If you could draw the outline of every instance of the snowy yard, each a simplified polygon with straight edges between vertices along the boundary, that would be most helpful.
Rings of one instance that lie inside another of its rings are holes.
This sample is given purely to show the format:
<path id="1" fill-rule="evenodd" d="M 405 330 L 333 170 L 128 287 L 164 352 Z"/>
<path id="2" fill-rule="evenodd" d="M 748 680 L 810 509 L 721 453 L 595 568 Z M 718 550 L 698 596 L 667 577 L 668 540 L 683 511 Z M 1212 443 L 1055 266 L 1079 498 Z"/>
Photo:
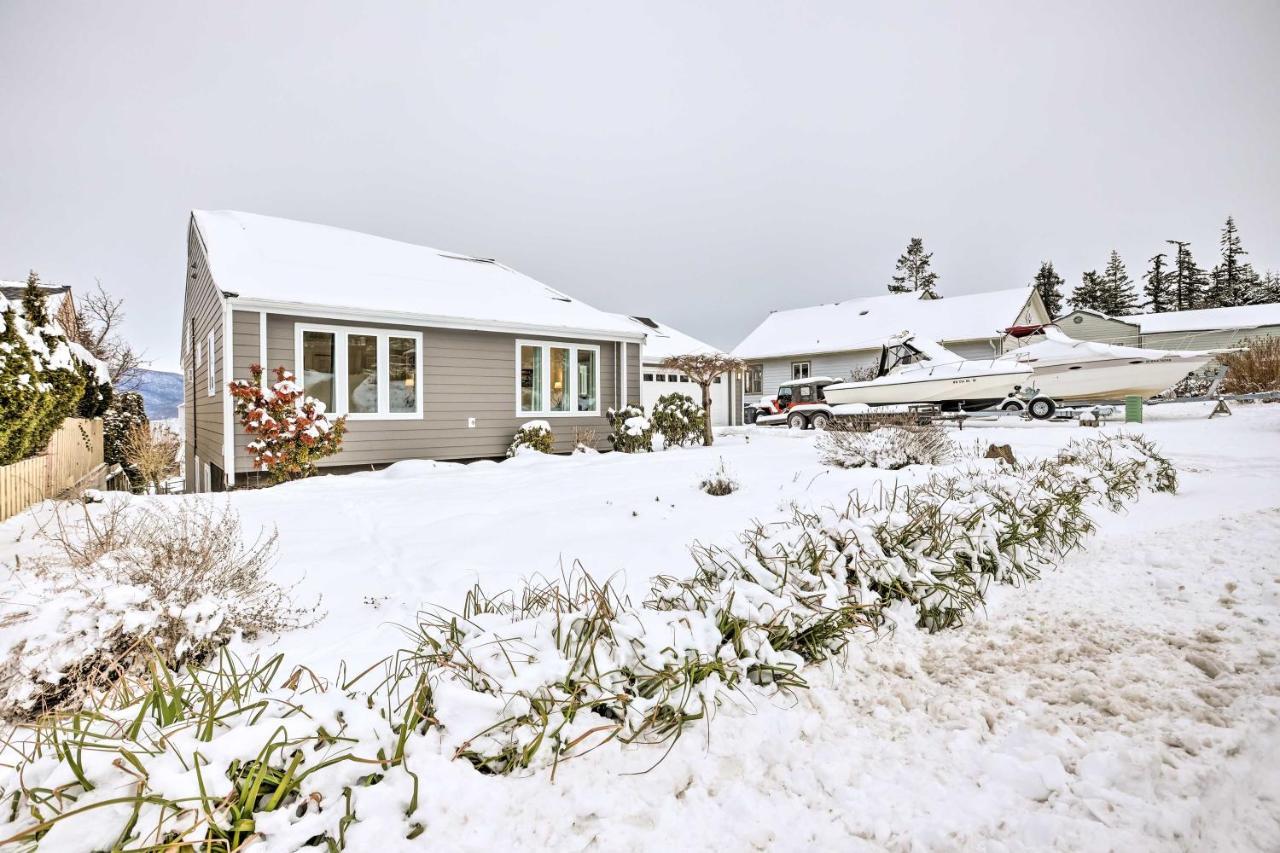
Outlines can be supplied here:
<path id="1" fill-rule="evenodd" d="M 1237 407 L 1234 417 L 1208 420 L 1205 404 L 1148 407 L 1145 426 L 1105 425 L 1104 434 L 1131 428 L 1153 439 L 1179 469 L 1178 494 L 1144 494 L 1120 513 L 1092 510 L 1098 529 L 1085 546 L 1028 587 L 992 587 L 985 612 L 958 629 L 928 635 L 905 623 L 873 643 L 855 643 L 843 659 L 808 668 L 809 688 L 786 696 L 753 689 L 722 705 L 711 725 L 695 722 L 671 748 L 609 745 L 547 771 L 488 777 L 446 755 L 419 757 L 421 838 L 404 841 L 399 790 L 380 785 L 363 796 L 387 800 L 382 821 L 373 805 L 348 831 L 349 849 L 500 849 L 614 850 L 685 849 L 967 849 L 1272 850 L 1280 848 L 1280 539 L 1280 407 Z M 791 505 L 845 504 L 850 491 L 924 478 L 929 470 L 844 470 L 819 464 L 812 434 L 748 427 L 724 433 L 713 447 L 631 456 L 520 457 L 498 464 L 399 463 L 388 470 L 195 499 L 231 503 L 248 533 L 274 526 L 280 534 L 275 576 L 303 604 L 321 594 L 325 617 L 312 627 L 235 649 L 242 657 L 268 651 L 332 677 L 342 660 L 354 672 L 407 645 L 403 630 L 427 603 L 458 607 L 474 584 L 493 594 L 538 574 L 555 577 L 577 564 L 599 579 L 614 578 L 639 602 L 655 575 L 689 575 L 692 542 L 730 544 L 753 520 L 783 517 Z M 1019 458 L 1044 456 L 1094 431 L 1067 424 L 971 425 L 953 435 L 964 449 L 1008 443 Z M 0 560 L 7 564 L 32 548 L 30 516 L 0 525 Z M 742 486 L 731 496 L 708 497 L 697 483 L 723 460 Z M 4 607 L 21 602 L 22 590 L 7 590 Z"/>

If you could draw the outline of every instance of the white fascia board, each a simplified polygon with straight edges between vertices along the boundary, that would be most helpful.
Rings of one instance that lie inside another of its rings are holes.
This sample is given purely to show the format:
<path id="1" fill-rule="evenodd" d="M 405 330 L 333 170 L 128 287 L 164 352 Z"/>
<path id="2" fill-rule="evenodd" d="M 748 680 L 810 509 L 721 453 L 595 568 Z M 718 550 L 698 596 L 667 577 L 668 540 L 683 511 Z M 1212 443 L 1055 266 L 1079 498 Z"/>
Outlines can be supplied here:
<path id="1" fill-rule="evenodd" d="M 233 421 L 234 403 L 229 387 L 233 377 L 232 350 L 232 329 L 233 311 L 230 299 L 223 299 L 223 370 L 220 378 L 224 413 L 223 425 L 224 429 L 223 439 L 224 447 L 223 468 L 227 486 L 234 486 L 236 478 L 235 473 L 235 454 Z"/>
<path id="2" fill-rule="evenodd" d="M 394 311 L 370 311 L 337 306 L 327 306 L 309 303 L 297 303 L 236 296 L 229 299 L 237 309 L 263 311 L 280 314 L 373 323 L 377 322 L 413 326 L 520 334 L 548 335 L 565 338 L 585 338 L 593 340 L 613 340 L 633 342 L 643 342 L 644 332 L 630 333 L 615 331 L 478 320 Z"/>

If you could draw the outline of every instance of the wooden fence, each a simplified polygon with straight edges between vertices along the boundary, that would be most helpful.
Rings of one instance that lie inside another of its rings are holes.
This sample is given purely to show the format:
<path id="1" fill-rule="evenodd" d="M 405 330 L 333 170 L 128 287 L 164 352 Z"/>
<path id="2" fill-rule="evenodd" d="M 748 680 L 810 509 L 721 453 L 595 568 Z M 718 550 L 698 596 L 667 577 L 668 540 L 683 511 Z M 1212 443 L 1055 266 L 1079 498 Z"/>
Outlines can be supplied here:
<path id="1" fill-rule="evenodd" d="M 47 498 L 60 496 L 74 488 L 104 463 L 103 424 L 101 419 L 90 420 L 68 417 L 54 434 L 44 452 L 16 463 L 0 467 L 0 520 L 6 519 Z"/>

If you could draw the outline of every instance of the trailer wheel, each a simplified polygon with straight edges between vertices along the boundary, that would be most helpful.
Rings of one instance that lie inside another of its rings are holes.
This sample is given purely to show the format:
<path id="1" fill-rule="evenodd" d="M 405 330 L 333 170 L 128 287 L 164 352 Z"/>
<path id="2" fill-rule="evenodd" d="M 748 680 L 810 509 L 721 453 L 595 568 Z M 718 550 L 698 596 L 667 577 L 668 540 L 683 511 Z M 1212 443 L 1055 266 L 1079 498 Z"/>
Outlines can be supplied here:
<path id="1" fill-rule="evenodd" d="M 826 430 L 830 424 L 831 416 L 824 412 L 819 412 L 814 414 L 811 420 L 812 427 L 816 430 Z"/>
<path id="2" fill-rule="evenodd" d="M 787 423 L 788 427 L 792 429 L 798 429 L 803 430 L 807 428 L 808 422 L 804 414 L 797 412 L 788 416 Z"/>
<path id="3" fill-rule="evenodd" d="M 746 409 L 745 417 L 744 419 L 747 424 L 755 424 L 760 414 L 759 410 L 754 407 Z"/>
<path id="4" fill-rule="evenodd" d="M 1008 399 L 1000 407 L 1001 410 L 1006 412 L 1025 411 L 1026 406 L 1020 399 Z"/>
<path id="5" fill-rule="evenodd" d="M 1038 420 L 1047 420 L 1053 417 L 1056 412 L 1056 405 L 1052 399 L 1044 396 L 1033 398 L 1027 405 L 1027 409 L 1032 418 Z"/>

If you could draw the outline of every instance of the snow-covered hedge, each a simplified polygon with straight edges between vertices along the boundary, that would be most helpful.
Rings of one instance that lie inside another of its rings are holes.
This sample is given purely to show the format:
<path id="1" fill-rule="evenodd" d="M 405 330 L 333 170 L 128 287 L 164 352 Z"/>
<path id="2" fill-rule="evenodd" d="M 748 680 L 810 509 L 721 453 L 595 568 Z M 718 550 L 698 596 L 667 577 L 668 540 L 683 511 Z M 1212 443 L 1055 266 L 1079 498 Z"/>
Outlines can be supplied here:
<path id="1" fill-rule="evenodd" d="M 700 406 L 685 394 L 671 393 L 660 397 L 653 406 L 651 417 L 653 429 L 663 437 L 664 446 L 668 447 L 672 445 L 682 446 L 703 441 L 705 428 L 705 414 Z"/>
<path id="2" fill-rule="evenodd" d="M 432 608 L 420 621 L 418 645 L 379 671 L 326 684 L 300 668 L 286 675 L 278 659 L 245 670 L 224 657 L 217 670 L 172 677 L 158 671 L 113 710 L 47 719 L 14 746 L 25 754 L 0 781 L 0 841 L 79 841 L 82 849 L 140 848 L 179 838 L 236 847 L 253 834 L 271 849 L 289 850 L 308 844 L 347 849 L 347 835 L 373 820 L 413 839 L 431 823 L 420 807 L 424 764 L 451 755 L 489 773 L 552 768 L 609 742 L 664 742 L 680 736 L 696 720 L 707 726 L 718 703 L 749 682 L 766 691 L 801 689 L 809 663 L 829 659 L 861 636 L 870 638 L 905 607 L 929 630 L 953 626 L 979 606 L 990 583 L 1026 583 L 1090 532 L 1089 506 L 1113 507 L 1143 489 L 1173 491 L 1177 474 L 1148 442 L 1122 435 L 1072 445 L 1056 458 L 1009 468 L 977 461 L 963 473 L 940 473 L 918 485 L 851 500 L 845 507 L 795 508 L 789 517 L 748 529 L 734 548 L 695 548 L 696 571 L 688 578 L 658 578 L 649 600 L 638 606 L 582 572 L 493 598 L 476 589 L 459 609 Z"/>
<path id="3" fill-rule="evenodd" d="M 549 454 L 553 451 L 554 437 L 549 422 L 542 420 L 535 420 L 524 423 L 516 433 L 506 453 L 506 457 L 513 457 L 522 452 L 534 452 Z"/>
<path id="4" fill-rule="evenodd" d="M 820 458 L 825 464 L 847 468 L 869 467 L 894 470 L 917 464 L 938 465 L 952 461 L 955 456 L 955 444 L 942 427 L 933 424 L 921 425 L 884 426 L 868 431 L 847 424 L 843 421 L 834 421 L 815 438 Z"/>
<path id="5" fill-rule="evenodd" d="M 42 451 L 65 418 L 74 415 L 89 418 L 99 417 L 110 403 L 111 385 L 103 366 L 79 346 L 68 340 L 63 330 L 49 317 L 37 278 L 33 273 L 21 303 L 11 303 L 0 295 L 0 465 L 12 463 Z"/>
<path id="6" fill-rule="evenodd" d="M 642 406 L 629 405 L 619 409 L 609 408 L 606 413 L 611 427 L 609 439 L 614 450 L 627 453 L 652 452 L 652 441 L 655 427 L 646 415 Z"/>

